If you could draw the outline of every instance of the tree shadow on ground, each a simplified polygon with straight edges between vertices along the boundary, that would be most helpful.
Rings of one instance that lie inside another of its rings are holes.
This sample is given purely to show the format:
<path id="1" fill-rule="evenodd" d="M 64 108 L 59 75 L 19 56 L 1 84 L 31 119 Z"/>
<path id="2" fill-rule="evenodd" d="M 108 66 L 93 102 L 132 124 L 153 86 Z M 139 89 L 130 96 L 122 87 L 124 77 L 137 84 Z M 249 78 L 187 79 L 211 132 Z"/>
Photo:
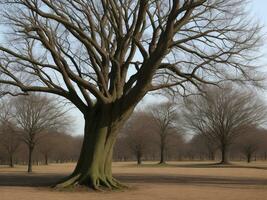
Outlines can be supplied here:
<path id="1" fill-rule="evenodd" d="M 179 164 L 175 163 L 176 164 L 169 163 L 165 163 L 167 164 L 147 164 L 137 165 L 135 164 L 127 165 L 133 167 L 133 166 L 144 167 L 156 167 L 160 168 L 169 167 L 188 168 L 237 168 L 248 169 L 252 169 L 267 170 L 267 167 L 263 166 L 256 166 L 250 165 L 252 166 L 246 165 L 240 165 L 232 163 L 227 164 L 213 163 L 183 163 Z"/>
<path id="2" fill-rule="evenodd" d="M 40 174 L 34 173 L 30 174 L 22 173 L 6 173 L 8 174 L 1 173 L 0 176 L 0 186 L 6 186 L 31 187 L 40 187 L 49 186 L 53 185 L 66 176 L 68 175 L 59 174 Z"/>
<path id="3" fill-rule="evenodd" d="M 118 178 L 122 181 L 126 183 L 148 183 L 169 184 L 190 185 L 201 185 L 206 186 L 204 185 L 227 186 L 251 186 L 267 186 L 267 179 L 246 178 L 232 177 L 217 177 L 211 176 L 189 175 L 157 175 L 138 175 L 130 174 L 126 175 L 125 174 L 121 175 L 118 175 Z"/>
<path id="4" fill-rule="evenodd" d="M 244 188 L 244 186 L 267 186 L 267 179 L 244 178 L 236 177 L 215 177 L 211 176 L 189 175 L 173 175 L 155 174 L 151 174 L 147 175 L 145 174 L 131 173 L 129 174 L 115 174 L 115 177 L 121 181 L 128 184 L 144 184 L 148 183 L 157 184 L 166 184 L 189 185 L 208 186 L 233 187 L 240 187 Z M 0 174 L 0 186 L 27 187 L 48 187 L 53 185 L 68 174 L 15 174 L 11 174 Z"/>
<path id="5" fill-rule="evenodd" d="M 177 164 L 174 164 L 175 167 L 180 167 L 197 168 L 237 168 L 248 169 L 252 169 L 267 170 L 267 167 L 263 166 L 256 166 L 250 165 L 252 166 L 246 165 L 242 165 L 231 163 L 227 164 L 213 163 L 201 163 L 197 164 L 185 164 L 181 165 Z"/>

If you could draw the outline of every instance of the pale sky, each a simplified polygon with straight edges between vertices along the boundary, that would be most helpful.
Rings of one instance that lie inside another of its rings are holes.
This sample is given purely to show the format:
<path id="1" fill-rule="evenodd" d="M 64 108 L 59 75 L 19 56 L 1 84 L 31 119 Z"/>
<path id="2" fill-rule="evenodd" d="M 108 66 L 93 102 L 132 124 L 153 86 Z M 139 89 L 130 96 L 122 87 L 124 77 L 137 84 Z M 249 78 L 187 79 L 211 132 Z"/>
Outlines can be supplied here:
<path id="1" fill-rule="evenodd" d="M 265 25 L 264 31 L 266 35 L 266 39 L 267 37 L 267 5 L 267 1 L 265 0 L 251 0 L 252 14 L 252 16 L 254 16 L 264 25 Z M 264 43 L 263 53 L 266 55 L 264 60 L 267 61 L 267 40 L 265 45 Z M 267 70 L 267 65 L 266 67 L 266 72 Z"/>

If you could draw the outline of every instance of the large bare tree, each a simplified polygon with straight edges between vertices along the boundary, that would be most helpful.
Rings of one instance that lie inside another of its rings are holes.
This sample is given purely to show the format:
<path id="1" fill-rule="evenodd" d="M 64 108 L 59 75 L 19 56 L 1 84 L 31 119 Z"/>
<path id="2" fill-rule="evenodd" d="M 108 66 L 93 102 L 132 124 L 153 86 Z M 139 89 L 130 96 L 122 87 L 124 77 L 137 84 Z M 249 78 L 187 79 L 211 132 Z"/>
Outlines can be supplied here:
<path id="1" fill-rule="evenodd" d="M 257 126 L 262 125 L 262 123 L 266 121 L 267 109 L 266 105 L 255 95 L 255 93 L 234 88 L 228 85 L 221 88 L 208 88 L 206 95 L 192 97 L 186 100 L 185 118 L 190 129 L 194 132 L 201 135 L 214 143 L 220 149 L 222 157 L 221 164 L 228 164 L 228 155 L 229 148 L 235 141 L 239 137 L 246 133 L 247 128 L 251 126 Z"/>
<path id="2" fill-rule="evenodd" d="M 113 147 L 119 130 L 130 115 L 140 100 L 149 92 L 166 88 L 186 96 L 192 90 L 200 89 L 201 84 L 214 84 L 226 80 L 255 83 L 255 67 L 252 62 L 256 55 L 260 40 L 259 34 L 260 28 L 256 22 L 248 18 L 245 12 L 246 1 L 240 0 L 164 0 L 160 1 L 140 0 L 103 0 L 99 1 L 77 0 L 1 0 L 1 20 L 8 38 L 0 43 L 0 83 L 10 85 L 10 89 L 1 93 L 6 94 L 17 95 L 21 93 L 40 92 L 50 93 L 62 96 L 74 104 L 84 114 L 85 124 L 85 136 L 80 158 L 73 173 L 57 187 L 66 187 L 72 185 L 85 185 L 97 189 L 101 186 L 111 188 L 120 188 L 121 184 L 112 177 L 111 164 Z"/>
<path id="3" fill-rule="evenodd" d="M 66 110 L 62 109 L 55 100 L 44 96 L 38 95 L 31 95 L 29 96 L 21 96 L 17 98 L 12 102 L 13 106 L 13 112 L 14 120 L 20 130 L 19 132 L 22 140 L 28 147 L 28 172 L 32 172 L 32 160 L 33 152 L 35 147 L 42 139 L 47 133 L 54 129 L 59 129 L 66 124 L 65 114 Z"/>

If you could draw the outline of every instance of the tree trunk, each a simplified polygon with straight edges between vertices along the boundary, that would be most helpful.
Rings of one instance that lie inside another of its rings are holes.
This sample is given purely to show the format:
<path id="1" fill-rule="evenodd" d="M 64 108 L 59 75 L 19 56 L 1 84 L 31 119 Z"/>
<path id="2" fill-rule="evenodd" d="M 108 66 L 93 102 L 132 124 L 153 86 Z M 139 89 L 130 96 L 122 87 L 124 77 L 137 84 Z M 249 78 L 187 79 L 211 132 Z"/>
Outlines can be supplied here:
<path id="1" fill-rule="evenodd" d="M 12 169 L 14 166 L 13 157 L 12 153 L 9 157 L 9 165 Z"/>
<path id="2" fill-rule="evenodd" d="M 221 160 L 220 164 L 229 164 L 228 155 L 228 150 L 226 145 L 222 145 L 221 148 Z"/>
<path id="3" fill-rule="evenodd" d="M 142 164 L 142 156 L 140 152 L 137 152 L 136 156 L 137 158 L 137 164 L 140 165 Z"/>
<path id="4" fill-rule="evenodd" d="M 130 111 L 123 115 L 118 115 L 118 109 L 114 111 L 114 107 L 111 111 L 104 106 L 100 106 L 99 109 L 95 109 L 95 111 L 89 115 L 85 117 L 85 129 L 84 138 L 80 156 L 75 169 L 73 173 L 63 181 L 56 185 L 57 188 L 65 188 L 80 185 L 92 188 L 97 190 L 101 190 L 101 188 L 117 189 L 123 187 L 117 180 L 113 178 L 112 173 L 112 160 L 114 143 L 115 143 L 118 131 L 118 130 L 128 118 Z"/>
<path id="5" fill-rule="evenodd" d="M 27 169 L 28 173 L 30 173 L 32 172 L 32 160 L 33 146 L 31 145 L 29 145 L 29 149 L 28 162 L 28 171 Z"/>
<path id="6" fill-rule="evenodd" d="M 250 163 L 251 161 L 251 154 L 247 154 L 247 163 Z"/>
<path id="7" fill-rule="evenodd" d="M 45 157 L 45 165 L 48 165 L 48 154 L 46 152 Z"/>
<path id="8" fill-rule="evenodd" d="M 160 160 L 159 164 L 165 164 L 165 146 L 163 142 L 162 141 L 160 148 Z"/>

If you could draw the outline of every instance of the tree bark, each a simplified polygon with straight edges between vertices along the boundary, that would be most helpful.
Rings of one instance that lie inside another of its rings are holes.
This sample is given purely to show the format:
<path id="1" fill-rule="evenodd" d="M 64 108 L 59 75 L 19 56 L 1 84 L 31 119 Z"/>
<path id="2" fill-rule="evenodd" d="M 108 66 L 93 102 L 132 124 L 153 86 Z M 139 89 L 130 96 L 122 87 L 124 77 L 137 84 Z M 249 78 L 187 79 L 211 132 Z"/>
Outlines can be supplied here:
<path id="1" fill-rule="evenodd" d="M 12 169 L 14 167 L 13 156 L 14 155 L 10 155 L 9 158 L 9 165 Z"/>
<path id="2" fill-rule="evenodd" d="M 160 151 L 160 160 L 159 164 L 165 164 L 165 146 L 163 141 L 161 142 Z"/>
<path id="3" fill-rule="evenodd" d="M 228 149 L 227 145 L 222 145 L 221 148 L 221 160 L 220 164 L 229 164 L 228 155 Z"/>
<path id="4" fill-rule="evenodd" d="M 27 169 L 28 173 L 30 173 L 32 172 L 32 157 L 33 149 L 33 145 L 30 144 L 29 147 L 28 163 L 28 171 Z"/>
<path id="5" fill-rule="evenodd" d="M 251 161 L 251 154 L 249 152 L 247 155 L 247 163 L 250 163 Z"/>
<path id="6" fill-rule="evenodd" d="M 117 110 L 113 109 L 107 109 L 103 104 L 99 109 L 95 109 L 93 113 L 85 117 L 85 129 L 84 138 L 80 156 L 75 169 L 73 173 L 67 178 L 56 185 L 57 188 L 66 188 L 80 185 L 92 188 L 97 190 L 101 190 L 101 188 L 118 189 L 124 187 L 117 180 L 113 178 L 112 173 L 112 160 L 114 143 L 115 143 L 118 131 L 118 129 L 122 126 L 124 121 L 128 119 L 129 113 L 130 111 L 124 115 L 118 114 Z"/>
<path id="7" fill-rule="evenodd" d="M 137 159 L 137 164 L 140 165 L 142 164 L 142 154 L 139 152 L 138 151 L 136 155 Z"/>
<path id="8" fill-rule="evenodd" d="M 44 158 L 45 156 L 45 165 L 48 165 L 48 154 L 45 154 Z"/>

